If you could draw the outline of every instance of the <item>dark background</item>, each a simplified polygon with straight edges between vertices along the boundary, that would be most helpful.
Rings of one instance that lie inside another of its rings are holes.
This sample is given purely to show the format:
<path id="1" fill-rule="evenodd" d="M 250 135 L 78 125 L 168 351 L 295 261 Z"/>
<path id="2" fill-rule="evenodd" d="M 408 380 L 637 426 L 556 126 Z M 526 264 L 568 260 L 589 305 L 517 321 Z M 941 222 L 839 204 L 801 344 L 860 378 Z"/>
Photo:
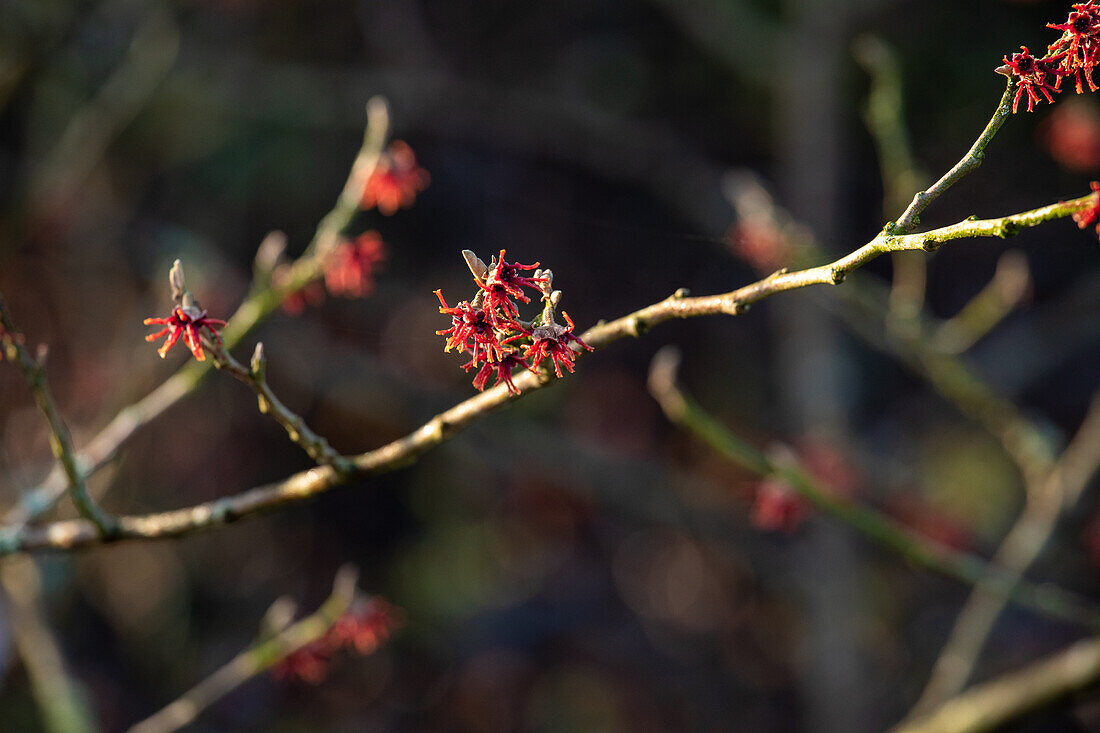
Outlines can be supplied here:
<path id="1" fill-rule="evenodd" d="M 388 217 L 363 212 L 352 230 L 380 230 L 391 255 L 370 299 L 333 299 L 294 318 L 280 312 L 262 328 L 274 390 L 343 453 L 364 451 L 401 435 L 473 392 L 458 356 L 443 353 L 435 287 L 453 301 L 471 296 L 461 249 L 549 266 L 579 329 L 688 289 L 697 294 L 724 292 L 758 277 L 724 243 L 735 214 L 721 192 L 725 172 L 749 167 L 836 255 L 854 249 L 881 229 L 883 188 L 873 144 L 859 114 L 869 82 L 850 52 L 854 38 L 874 32 L 898 53 L 915 158 L 936 177 L 962 155 L 992 113 L 1004 84 L 991 70 L 1022 43 L 1041 50 L 1067 8 L 1061 3 L 852 0 L 555 0 L 539 3 L 492 0 L 176 0 L 172 2 L 13 0 L 0 4 L 0 287 L 31 343 L 50 343 L 50 379 L 78 445 L 180 366 L 182 347 L 162 362 L 143 340 L 142 318 L 168 311 L 167 266 L 181 256 L 191 288 L 214 316 L 227 316 L 246 292 L 256 246 L 270 229 L 284 230 L 296 255 L 336 198 L 361 138 L 366 99 L 380 93 L 390 100 L 393 135 L 410 143 L 433 180 L 413 208 Z M 856 467 L 861 500 L 918 505 L 926 525 L 988 555 L 1021 506 L 1020 480 L 995 441 L 890 358 L 856 341 L 829 315 L 824 294 L 794 293 L 756 307 L 743 317 L 680 321 L 580 359 L 576 375 L 484 419 L 411 467 L 327 495 L 311 504 L 177 541 L 119 546 L 39 559 L 50 623 L 104 730 L 117 730 L 160 708 L 250 643 L 266 606 L 285 593 L 313 608 L 345 560 L 362 567 L 362 587 L 405 609 L 406 627 L 374 656 L 337 661 L 320 687 L 255 679 L 201 716 L 195 730 L 879 730 L 900 719 L 917 697 L 968 588 L 911 567 L 826 519 L 811 518 L 792 534 L 761 532 L 748 522 L 753 480 L 668 424 L 644 388 L 648 361 L 667 342 L 684 350 L 684 383 L 704 405 L 756 444 L 811 445 Z M 1032 298 L 966 356 L 976 369 L 1061 439 L 1076 427 L 1098 382 L 1097 237 L 1062 220 L 1005 240 L 958 241 L 929 259 L 929 310 L 950 317 L 988 282 L 1001 251 L 1022 249 L 1033 271 Z M 309 464 L 237 381 L 214 374 L 198 392 L 143 431 L 91 484 L 113 513 L 181 507 L 280 478 Z M 926 226 L 1018 211 L 1086 193 L 1091 171 L 1061 168 L 1041 144 L 1046 108 L 1011 118 L 989 149 L 986 164 L 927 212 Z M 50 464 L 46 433 L 16 370 L 0 367 L 0 489 L 6 505 L 44 476 Z M 985 678 L 1062 647 L 1082 631 L 1011 609 L 1001 620 L 978 674 Z M 1031 575 L 1096 595 L 1086 497 Z M 0 622 L 0 718 L 11 731 L 40 727 L 26 675 Z M 1026 719 L 1017 730 L 1087 729 L 1098 698 L 1083 694 L 1074 705 Z M 867 268 L 888 277 L 889 261 Z"/>

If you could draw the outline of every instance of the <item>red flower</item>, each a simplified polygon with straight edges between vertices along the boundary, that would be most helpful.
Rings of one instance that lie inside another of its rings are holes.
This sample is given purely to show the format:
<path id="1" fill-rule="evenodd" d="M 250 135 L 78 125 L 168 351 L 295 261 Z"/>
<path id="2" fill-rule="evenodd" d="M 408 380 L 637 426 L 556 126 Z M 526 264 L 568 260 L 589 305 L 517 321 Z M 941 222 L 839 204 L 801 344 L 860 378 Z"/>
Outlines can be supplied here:
<path id="1" fill-rule="evenodd" d="M 1094 7 L 1093 0 L 1089 2 L 1074 4 L 1065 24 L 1046 24 L 1050 28 L 1063 31 L 1063 35 L 1053 44 L 1048 47 L 1048 60 L 1061 60 L 1057 70 L 1059 77 L 1055 86 L 1059 88 L 1062 77 L 1074 74 L 1076 78 L 1076 92 L 1082 93 L 1082 74 L 1092 92 L 1098 90 L 1092 78 L 1092 71 L 1100 59 L 1100 45 L 1097 40 L 1100 35 L 1100 8 Z"/>
<path id="2" fill-rule="evenodd" d="M 1072 218 L 1078 224 L 1079 228 L 1083 229 L 1091 225 L 1100 219 L 1100 182 L 1094 181 L 1090 183 L 1091 189 L 1092 187 L 1094 202 L 1089 208 L 1073 213 Z M 1100 236 L 1100 223 L 1096 228 L 1098 236 Z"/>
<path id="3" fill-rule="evenodd" d="M 556 323 L 534 328 L 531 334 L 532 342 L 523 356 L 531 359 L 531 369 L 537 368 L 544 358 L 551 358 L 557 378 L 562 376 L 561 367 L 564 366 L 571 374 L 574 370 L 576 352 L 571 348 L 570 343 L 576 343 L 589 351 L 595 350 L 573 333 L 576 326 L 565 311 L 561 313 L 569 326 L 564 327 Z"/>
<path id="4" fill-rule="evenodd" d="M 332 655 L 328 645 L 322 639 L 305 645 L 285 657 L 273 667 L 271 673 L 276 679 L 297 680 L 314 684 L 319 684 L 327 674 Z"/>
<path id="5" fill-rule="evenodd" d="M 415 155 L 410 147 L 401 140 L 393 140 L 386 152 L 382 153 L 371 175 L 364 185 L 360 206 L 364 209 L 376 207 L 383 215 L 391 215 L 401 208 L 407 208 L 413 204 L 417 193 L 427 187 L 430 177 L 426 170 L 417 165 Z"/>
<path id="6" fill-rule="evenodd" d="M 513 352 L 509 352 L 500 356 L 498 360 L 487 359 L 476 374 L 472 383 L 477 390 L 483 391 L 489 378 L 495 374 L 496 378 L 495 386 L 499 386 L 502 382 L 506 384 L 509 392 L 515 395 L 521 394 L 511 378 L 513 369 L 520 367 L 535 371 L 527 361 Z M 476 357 L 462 367 L 468 372 L 479 363 Z"/>
<path id="7" fill-rule="evenodd" d="M 441 305 L 439 312 L 452 316 L 452 328 L 436 331 L 437 335 L 450 335 L 444 350 L 456 349 L 460 351 L 471 351 L 473 358 L 471 364 L 475 365 L 484 360 L 500 360 L 505 353 L 494 329 L 495 319 L 487 306 L 475 307 L 468 301 L 461 301 L 454 307 L 450 307 L 442 296 L 441 290 L 435 290 Z"/>
<path id="8" fill-rule="evenodd" d="M 776 478 L 767 478 L 758 485 L 750 517 L 752 522 L 757 528 L 767 531 L 782 531 L 789 534 L 797 528 L 805 517 L 805 504 L 799 495 L 785 482 Z"/>
<path id="9" fill-rule="evenodd" d="M 1027 111 L 1032 111 L 1035 103 L 1041 101 L 1036 90 L 1042 93 L 1049 103 L 1054 103 L 1050 92 L 1059 92 L 1058 88 L 1051 84 L 1051 80 L 1057 83 L 1058 75 L 1050 64 L 1058 57 L 1047 59 L 1037 59 L 1030 54 L 1026 46 L 1021 46 L 1021 52 L 1013 54 L 1011 61 L 1006 55 L 1003 59 L 1005 65 L 997 69 L 998 72 L 1010 77 L 1016 77 L 1018 86 L 1011 110 L 1016 113 L 1019 102 L 1025 91 L 1028 97 Z"/>
<path id="10" fill-rule="evenodd" d="M 372 230 L 362 234 L 353 241 L 341 241 L 333 251 L 326 262 L 325 277 L 326 287 L 330 293 L 347 297 L 362 297 L 370 293 L 374 284 L 373 277 L 387 257 L 385 247 L 379 234 Z"/>
<path id="11" fill-rule="evenodd" d="M 146 341 L 153 341 L 167 334 L 167 339 L 157 351 L 163 359 L 168 351 L 183 335 L 186 344 L 197 360 L 202 361 L 206 359 L 201 343 L 201 332 L 204 327 L 221 345 L 221 338 L 216 328 L 227 325 L 225 321 L 208 317 L 206 311 L 192 305 L 175 307 L 167 318 L 148 318 L 144 320 L 144 325 L 165 325 L 161 331 L 146 336 Z"/>
<path id="12" fill-rule="evenodd" d="M 506 319 L 518 318 L 519 312 L 512 298 L 528 304 L 531 299 L 525 295 L 522 288 L 529 287 L 539 290 L 542 283 L 547 282 L 545 277 L 534 278 L 521 275 L 520 270 L 533 270 L 539 267 L 538 261 L 532 265 L 522 265 L 518 263 L 507 263 L 504 259 L 506 250 L 502 249 L 497 262 L 491 267 L 485 284 L 477 283 L 484 292 L 489 310 L 495 320 L 497 308 Z"/>
<path id="13" fill-rule="evenodd" d="M 387 640 L 393 631 L 402 624 L 396 609 L 382 598 L 372 598 L 364 602 L 359 603 L 340 617 L 330 630 L 326 637 L 332 648 L 345 647 L 364 655 L 371 653 Z"/>
<path id="14" fill-rule="evenodd" d="M 317 281 L 312 281 L 300 289 L 287 295 L 282 302 L 282 308 L 288 315 L 295 316 L 300 315 L 304 310 L 306 306 L 316 306 L 321 304 L 325 297 L 325 288 Z"/>

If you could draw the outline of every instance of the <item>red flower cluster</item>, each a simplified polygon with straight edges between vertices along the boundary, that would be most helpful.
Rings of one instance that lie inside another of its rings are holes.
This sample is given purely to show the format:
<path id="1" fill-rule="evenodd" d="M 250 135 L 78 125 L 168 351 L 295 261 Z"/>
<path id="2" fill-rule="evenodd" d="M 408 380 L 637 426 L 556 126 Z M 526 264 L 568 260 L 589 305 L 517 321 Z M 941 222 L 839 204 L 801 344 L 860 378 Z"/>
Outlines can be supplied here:
<path id="1" fill-rule="evenodd" d="M 431 179 L 428 172 L 417 164 L 414 152 L 404 141 L 393 140 L 387 151 L 381 154 L 370 177 L 365 183 L 360 204 L 363 209 L 377 208 L 384 215 L 392 215 L 400 208 L 407 208 L 413 204 L 418 193 L 426 188 Z"/>
<path id="2" fill-rule="evenodd" d="M 167 339 L 157 352 L 164 359 L 167 353 L 183 335 L 184 342 L 198 361 L 205 361 L 205 355 L 201 342 L 201 334 L 204 327 L 221 345 L 221 337 L 216 328 L 227 325 L 224 320 L 209 318 L 206 311 L 195 306 L 186 304 L 174 308 L 167 318 L 145 318 L 144 325 L 164 325 L 161 331 L 146 336 L 146 341 L 153 341 L 167 335 Z"/>
<path id="3" fill-rule="evenodd" d="M 1025 46 L 1021 46 L 1021 52 L 1003 58 L 1004 65 L 996 71 L 1016 80 L 1018 85 L 1012 108 L 1015 114 L 1022 96 L 1026 94 L 1028 103 L 1027 110 L 1032 111 L 1035 104 L 1041 101 L 1040 94 L 1050 103 L 1054 102 L 1051 93 L 1061 92 L 1062 80 L 1073 75 L 1077 93 L 1083 93 L 1083 79 L 1091 91 L 1098 91 L 1091 74 L 1100 61 L 1100 7 L 1095 4 L 1096 0 L 1086 2 L 1074 4 L 1066 22 L 1059 24 L 1048 23 L 1047 27 L 1062 31 L 1061 37 L 1047 48 L 1047 53 L 1041 58 L 1033 57 Z"/>
<path id="4" fill-rule="evenodd" d="M 504 384 L 512 394 L 520 393 L 512 379 L 513 370 L 520 367 L 536 373 L 540 363 L 549 357 L 559 378 L 562 366 L 572 373 L 576 354 L 572 344 L 591 351 L 591 347 L 573 333 L 575 326 L 567 314 L 563 313 L 568 327 L 555 323 L 554 312 L 561 294 L 551 289 L 552 272 L 537 270 L 539 264 L 523 265 L 505 261 L 505 249 L 487 266 L 470 253 L 468 259 L 479 290 L 472 301 L 462 301 L 452 308 L 439 290 L 434 291 L 440 302 L 439 312 L 452 317 L 452 326 L 436 333 L 448 337 L 444 351 L 456 350 L 470 354 L 471 360 L 462 367 L 468 372 L 478 368 L 472 383 L 481 392 L 491 377 L 495 377 L 495 385 Z M 540 294 L 544 304 L 542 314 L 533 322 L 522 322 L 516 301 L 528 304 L 531 300 L 522 288 L 531 288 Z M 536 270 L 531 277 L 524 274 L 525 270 Z"/>
<path id="5" fill-rule="evenodd" d="M 271 669 L 274 678 L 296 680 L 317 684 L 323 680 L 327 673 L 329 665 L 336 653 L 343 649 L 362 655 L 373 653 L 401 624 L 400 613 L 382 598 L 372 598 L 357 603 L 337 620 L 323 637 L 296 650 L 284 658 Z"/>
<path id="6" fill-rule="evenodd" d="M 783 480 L 776 478 L 767 478 L 757 486 L 749 519 L 755 527 L 764 531 L 779 531 L 789 534 L 793 533 L 805 518 L 806 508 L 804 500 Z"/>
<path id="7" fill-rule="evenodd" d="M 371 230 L 362 234 L 353 241 L 342 241 L 335 249 L 328 258 L 325 271 L 325 283 L 329 293 L 353 298 L 364 297 L 373 290 L 375 273 L 380 269 L 386 258 L 385 246 L 378 232 Z"/>
<path id="8" fill-rule="evenodd" d="M 1100 203 L 1100 182 L 1092 181 L 1090 185 L 1093 192 L 1093 203 L 1089 208 L 1073 213 L 1072 218 L 1078 224 L 1079 228 L 1083 229 L 1091 225 L 1096 224 L 1096 230 L 1099 237 L 1100 235 Z"/>

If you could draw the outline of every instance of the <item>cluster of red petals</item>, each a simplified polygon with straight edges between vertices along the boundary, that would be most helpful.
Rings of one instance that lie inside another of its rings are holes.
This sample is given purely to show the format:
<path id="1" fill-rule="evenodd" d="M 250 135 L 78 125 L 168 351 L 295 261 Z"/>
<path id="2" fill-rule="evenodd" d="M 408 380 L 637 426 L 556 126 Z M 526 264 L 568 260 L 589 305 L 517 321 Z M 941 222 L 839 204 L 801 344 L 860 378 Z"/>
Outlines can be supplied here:
<path id="1" fill-rule="evenodd" d="M 750 519 L 753 525 L 764 531 L 779 531 L 789 534 L 794 532 L 805 518 L 807 509 L 804 500 L 785 482 L 776 478 L 766 478 L 757 486 L 750 514 Z"/>
<path id="2" fill-rule="evenodd" d="M 489 313 L 495 316 L 498 312 L 507 322 L 519 317 L 518 307 L 512 299 L 529 304 L 530 298 L 522 291 L 523 286 L 538 289 L 546 278 L 533 278 L 522 275 L 521 271 L 538 269 L 540 262 L 529 265 L 522 265 L 518 263 L 507 263 L 504 259 L 506 250 L 501 249 L 497 265 L 490 272 L 484 284 L 477 283 L 485 294 L 485 300 Z"/>
<path id="3" fill-rule="evenodd" d="M 1026 46 L 1021 46 L 1021 51 L 1003 59 L 1005 66 L 1001 69 L 1007 69 L 1007 75 L 1016 77 L 1018 86 L 1012 105 L 1012 112 L 1016 114 L 1021 97 L 1026 93 L 1027 97 L 1027 111 L 1032 111 L 1035 103 L 1040 102 L 1039 92 L 1043 95 L 1049 103 L 1053 103 L 1052 91 L 1057 94 L 1060 77 L 1057 73 L 1058 66 L 1051 59 L 1038 59 L 1031 55 Z"/>
<path id="4" fill-rule="evenodd" d="M 562 377 L 561 367 L 565 367 L 571 374 L 574 370 L 574 363 L 576 354 L 570 345 L 574 343 L 589 351 L 594 349 L 573 333 L 576 325 L 564 310 L 561 314 L 569 326 L 563 327 L 557 324 L 536 327 L 531 334 L 532 342 L 523 355 L 530 360 L 531 368 L 537 368 L 543 359 L 550 358 L 553 363 L 556 376 Z"/>
<path id="5" fill-rule="evenodd" d="M 336 653 L 343 649 L 362 655 L 372 654 L 402 624 L 400 612 L 382 598 L 372 598 L 356 604 L 342 615 L 329 629 L 323 637 L 300 648 L 285 657 L 272 668 L 272 675 L 278 679 L 297 680 L 313 684 L 321 682 L 327 674 L 329 665 Z"/>
<path id="6" fill-rule="evenodd" d="M 1100 7 L 1095 4 L 1096 0 L 1071 5 L 1071 11 L 1064 23 L 1048 23 L 1047 27 L 1063 32 L 1058 40 L 1048 46 L 1046 54 L 1040 58 L 1033 57 L 1025 46 L 1021 46 L 1021 51 L 1003 59 L 1005 65 L 997 71 L 1017 80 L 1018 86 L 1012 107 L 1015 114 L 1023 95 L 1027 95 L 1027 110 L 1032 111 L 1035 104 L 1041 101 L 1040 94 L 1049 103 L 1053 102 L 1052 94 L 1060 91 L 1063 80 L 1073 75 L 1077 93 L 1082 93 L 1086 84 L 1091 92 L 1099 90 L 1092 77 L 1094 68 L 1100 63 Z"/>
<path id="7" fill-rule="evenodd" d="M 1092 181 L 1090 185 L 1093 192 L 1093 204 L 1087 208 L 1072 214 L 1073 220 L 1078 224 L 1079 228 L 1083 229 L 1091 225 L 1096 224 L 1096 230 L 1099 237 L 1100 235 L 1100 182 Z"/>
<path id="8" fill-rule="evenodd" d="M 1093 0 L 1073 5 L 1065 24 L 1048 24 L 1049 28 L 1064 32 L 1060 39 L 1048 47 L 1048 58 L 1059 62 L 1056 72 L 1058 77 L 1056 86 L 1060 87 L 1061 81 L 1071 75 L 1075 76 L 1077 93 L 1083 93 L 1082 76 L 1091 91 L 1097 91 L 1097 87 L 1092 78 L 1092 71 L 1100 60 L 1100 7 L 1096 7 Z"/>
<path id="9" fill-rule="evenodd" d="M 415 154 L 409 145 L 399 140 L 394 140 L 380 156 L 371 175 L 364 185 L 360 206 L 364 209 L 377 208 L 384 215 L 391 215 L 401 208 L 407 208 L 414 203 L 416 195 L 427 187 L 430 181 L 429 173 L 417 164 Z"/>
<path id="10" fill-rule="evenodd" d="M 325 287 L 318 281 L 311 281 L 302 288 L 287 295 L 282 302 L 282 308 L 288 315 L 295 316 L 300 315 L 307 306 L 318 306 L 325 301 Z"/>
<path id="11" fill-rule="evenodd" d="M 528 287 L 545 298 L 544 285 L 549 290 L 548 277 L 536 277 L 524 273 L 539 268 L 539 263 L 526 265 L 505 260 L 506 250 L 501 250 L 497 259 L 476 279 L 479 291 L 473 301 L 462 301 L 452 308 L 439 290 L 435 291 L 441 305 L 439 311 L 452 317 L 452 326 L 436 333 L 447 337 L 445 352 L 454 349 L 471 354 L 471 360 L 462 366 L 467 372 L 477 369 L 472 384 L 482 392 L 493 377 L 496 385 L 504 384 L 512 394 L 520 393 L 511 376 L 515 369 L 525 369 L 537 373 L 537 367 L 545 359 L 550 358 L 558 377 L 562 376 L 562 366 L 572 373 L 576 353 L 570 346 L 575 343 L 588 350 L 593 350 L 573 333 L 575 327 L 568 315 L 563 313 L 569 327 L 564 327 L 552 322 L 534 327 L 520 323 L 518 303 L 530 303 L 531 299 L 523 290 Z M 528 344 L 512 344 L 521 339 L 530 339 Z"/>
<path id="12" fill-rule="evenodd" d="M 379 271 L 386 258 L 386 249 L 378 232 L 371 230 L 360 235 L 353 241 L 342 241 L 333 251 L 327 261 L 325 271 L 325 284 L 328 292 L 334 295 L 355 298 L 367 296 L 373 289 L 375 274 Z"/>
<path id="13" fill-rule="evenodd" d="M 472 354 L 471 367 L 483 361 L 498 361 L 508 352 L 504 342 L 500 339 L 494 326 L 497 322 L 494 315 L 486 305 L 474 306 L 468 301 L 461 301 L 454 307 L 449 306 L 439 289 L 435 292 L 441 304 L 439 312 L 452 317 L 452 326 L 448 329 L 437 331 L 437 335 L 449 336 L 444 351 L 455 349 L 461 352 L 467 351 Z"/>
<path id="14" fill-rule="evenodd" d="M 182 336 L 186 345 L 198 361 L 205 361 L 205 355 L 201 342 L 202 329 L 206 328 L 220 345 L 221 339 L 217 329 L 226 325 L 225 321 L 208 317 L 206 311 L 191 307 L 181 307 L 177 306 L 167 318 L 145 318 L 144 325 L 164 325 L 163 330 L 146 336 L 146 341 L 153 341 L 167 335 L 166 342 L 157 350 L 162 359 Z"/>
<path id="15" fill-rule="evenodd" d="M 524 368 L 533 372 L 537 372 L 525 359 L 510 351 L 495 361 L 487 360 L 482 363 L 472 382 L 473 386 L 480 391 L 483 391 L 489 378 L 495 376 L 495 386 L 504 383 L 512 394 L 519 394 L 519 390 L 514 383 L 511 376 L 514 369 L 519 368 Z M 468 372 L 477 366 L 478 362 L 473 359 L 462 367 Z"/>

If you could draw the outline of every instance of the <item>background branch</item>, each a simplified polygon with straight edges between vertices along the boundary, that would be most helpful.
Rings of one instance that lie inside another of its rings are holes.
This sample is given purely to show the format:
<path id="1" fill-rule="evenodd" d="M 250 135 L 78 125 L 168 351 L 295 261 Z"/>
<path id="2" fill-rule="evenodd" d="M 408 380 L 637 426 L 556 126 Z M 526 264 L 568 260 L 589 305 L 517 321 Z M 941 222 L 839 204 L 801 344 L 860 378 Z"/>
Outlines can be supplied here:
<path id="1" fill-rule="evenodd" d="M 1041 613 L 1094 627 L 1100 619 L 1100 612 L 1081 599 L 1062 590 L 1018 581 L 1016 576 L 988 563 L 974 555 L 954 551 L 931 541 L 871 508 L 845 498 L 819 485 L 806 473 L 793 466 L 781 465 L 732 433 L 679 388 L 675 381 L 680 356 L 667 346 L 654 357 L 649 380 L 650 391 L 671 421 L 689 431 L 736 464 L 763 477 L 773 476 L 782 480 L 814 507 L 909 560 L 961 581 L 1007 598 Z"/>
<path id="2" fill-rule="evenodd" d="M 323 637 L 344 612 L 348 610 L 355 597 L 358 571 L 351 566 L 343 566 L 334 578 L 332 593 L 315 613 L 292 624 L 269 638 L 258 640 L 208 677 L 161 710 L 130 728 L 130 733 L 169 733 L 187 725 L 195 720 L 201 712 L 251 678 L 273 667 L 293 652 Z"/>
<path id="3" fill-rule="evenodd" d="M 19 368 L 31 389 L 36 406 L 46 419 L 50 430 L 50 444 L 54 455 L 57 459 L 68 482 L 69 492 L 73 502 L 80 514 L 92 523 L 100 535 L 110 535 L 114 530 L 114 520 L 90 498 L 84 480 L 84 476 L 74 452 L 70 434 L 57 408 L 47 382 L 44 369 L 45 349 L 40 350 L 39 358 L 32 357 L 23 344 L 23 337 L 13 322 L 0 293 L 0 343 L 8 359 Z"/>

